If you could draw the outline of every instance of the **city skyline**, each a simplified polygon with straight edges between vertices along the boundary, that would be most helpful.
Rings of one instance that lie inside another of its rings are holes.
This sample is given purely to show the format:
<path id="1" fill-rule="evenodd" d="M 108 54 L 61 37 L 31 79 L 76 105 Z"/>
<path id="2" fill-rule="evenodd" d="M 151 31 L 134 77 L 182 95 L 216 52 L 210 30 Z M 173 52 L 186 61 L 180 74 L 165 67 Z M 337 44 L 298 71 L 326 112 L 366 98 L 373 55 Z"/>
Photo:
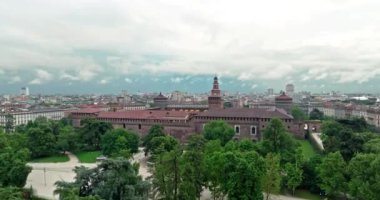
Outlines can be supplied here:
<path id="1" fill-rule="evenodd" d="M 0 94 L 11 94 L 15 95 L 20 94 L 20 89 L 26 87 L 31 91 L 30 94 L 119 94 L 124 90 L 130 93 L 155 93 L 162 92 L 166 93 L 175 91 L 179 91 L 193 93 L 208 93 L 210 89 L 209 85 L 215 75 L 202 75 L 194 76 L 186 75 L 174 76 L 170 75 L 146 76 L 137 75 L 130 78 L 120 77 L 108 80 L 105 84 L 94 81 L 72 83 L 72 82 L 51 81 L 47 84 L 26 84 L 22 82 L 11 84 L 5 84 L 0 86 Z M 283 80 L 273 81 L 269 83 L 258 81 L 243 81 L 230 77 L 218 76 L 224 92 L 259 93 L 266 93 L 268 89 L 274 89 L 274 93 L 278 94 L 282 91 L 286 91 L 286 84 L 295 84 L 295 92 L 328 93 L 334 91 L 343 93 L 374 94 L 380 93 L 376 89 L 374 80 L 367 83 L 367 85 L 354 83 L 348 84 L 344 84 L 346 88 L 342 88 L 343 84 L 337 84 L 327 85 L 322 81 L 318 81 L 314 82 L 310 81 L 306 82 L 302 81 L 288 82 Z"/>

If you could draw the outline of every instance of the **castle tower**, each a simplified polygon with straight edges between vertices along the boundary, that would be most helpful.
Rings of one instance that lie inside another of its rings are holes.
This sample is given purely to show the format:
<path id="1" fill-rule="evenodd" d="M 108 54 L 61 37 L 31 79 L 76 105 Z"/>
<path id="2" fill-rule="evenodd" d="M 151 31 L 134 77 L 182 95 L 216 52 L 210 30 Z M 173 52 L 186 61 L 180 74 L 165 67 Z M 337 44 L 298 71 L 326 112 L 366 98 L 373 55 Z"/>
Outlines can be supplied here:
<path id="1" fill-rule="evenodd" d="M 223 109 L 223 101 L 221 95 L 221 90 L 219 88 L 218 78 L 215 76 L 214 78 L 213 87 L 211 91 L 211 93 L 209 97 L 208 98 L 208 104 L 209 110 L 222 109 Z"/>

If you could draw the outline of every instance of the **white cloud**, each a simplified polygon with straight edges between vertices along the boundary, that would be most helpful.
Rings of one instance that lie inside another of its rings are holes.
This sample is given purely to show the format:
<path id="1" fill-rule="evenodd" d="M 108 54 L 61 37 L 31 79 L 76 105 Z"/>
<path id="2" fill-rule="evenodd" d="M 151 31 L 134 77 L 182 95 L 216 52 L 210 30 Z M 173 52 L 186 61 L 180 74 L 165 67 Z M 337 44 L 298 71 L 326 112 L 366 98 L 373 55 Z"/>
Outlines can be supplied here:
<path id="1" fill-rule="evenodd" d="M 13 0 L 0 7 L 0 71 L 15 70 L 21 73 L 26 69 L 42 66 L 53 77 L 73 81 L 86 81 L 102 79 L 106 76 L 139 73 L 165 74 L 172 73 L 187 74 L 169 81 L 178 83 L 184 79 L 189 80 L 193 75 L 204 74 L 217 74 L 229 77 L 236 77 L 240 80 L 282 80 L 286 78 L 305 81 L 318 80 L 333 80 L 337 82 L 365 82 L 378 77 L 380 58 L 379 12 L 380 2 L 375 0 L 347 1 L 322 0 L 313 2 L 301 0 L 268 1 L 218 0 L 203 1 L 199 0 L 187 1 L 170 0 L 160 1 L 153 0 L 109 1 L 72 0 L 53 2 L 48 0 L 24 1 Z M 52 80 L 37 76 L 30 83 L 41 84 Z M 301 79 L 299 73 L 305 73 Z"/>
<path id="2" fill-rule="evenodd" d="M 126 81 L 124 82 L 131 83 L 133 82 L 133 80 L 129 78 L 125 78 L 124 80 Z"/>
<path id="3" fill-rule="evenodd" d="M 37 69 L 36 71 L 35 69 L 35 78 L 28 83 L 33 84 L 40 84 L 44 83 L 53 79 L 53 75 L 45 70 L 41 69 Z"/>
<path id="4" fill-rule="evenodd" d="M 103 79 L 99 81 L 99 84 L 108 84 L 109 82 L 109 80 Z"/>
<path id="5" fill-rule="evenodd" d="M 21 78 L 18 76 L 13 76 L 9 79 L 8 84 L 12 84 L 16 83 L 21 82 Z"/>
<path id="6" fill-rule="evenodd" d="M 60 79 L 67 80 L 79 80 L 79 77 L 75 76 L 72 75 L 67 73 L 63 73 L 60 77 Z"/>
<path id="7" fill-rule="evenodd" d="M 172 81 L 170 82 L 175 83 L 179 83 L 183 81 L 184 79 L 180 77 L 174 77 L 169 79 Z"/>
<path id="8" fill-rule="evenodd" d="M 251 89 L 254 89 L 258 87 L 258 85 L 257 84 L 253 84 L 251 87 Z"/>

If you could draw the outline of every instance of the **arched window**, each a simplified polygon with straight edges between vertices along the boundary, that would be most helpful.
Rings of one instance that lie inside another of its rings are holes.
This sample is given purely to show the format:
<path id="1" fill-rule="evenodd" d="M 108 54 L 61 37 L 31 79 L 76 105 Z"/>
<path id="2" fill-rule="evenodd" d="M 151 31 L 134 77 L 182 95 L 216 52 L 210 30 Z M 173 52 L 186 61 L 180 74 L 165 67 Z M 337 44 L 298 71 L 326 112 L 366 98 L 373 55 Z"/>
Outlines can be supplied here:
<path id="1" fill-rule="evenodd" d="M 252 135 L 256 135 L 257 133 L 257 127 L 255 126 L 251 126 L 250 130 L 251 129 L 250 135 L 251 134 Z"/>
<path id="2" fill-rule="evenodd" d="M 235 133 L 236 135 L 240 135 L 240 125 L 235 125 Z"/>

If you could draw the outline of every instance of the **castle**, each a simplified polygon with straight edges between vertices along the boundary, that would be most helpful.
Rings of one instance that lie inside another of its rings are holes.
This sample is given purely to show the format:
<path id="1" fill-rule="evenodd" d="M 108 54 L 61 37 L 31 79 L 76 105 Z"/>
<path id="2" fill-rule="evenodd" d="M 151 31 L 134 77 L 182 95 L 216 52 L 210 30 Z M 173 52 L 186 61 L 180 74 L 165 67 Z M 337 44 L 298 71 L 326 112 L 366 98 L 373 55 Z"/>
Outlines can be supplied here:
<path id="1" fill-rule="evenodd" d="M 263 131 L 272 118 L 280 118 L 284 123 L 289 132 L 295 134 L 296 136 L 303 137 L 303 125 L 295 122 L 292 116 L 282 109 L 236 108 L 223 108 L 223 101 L 217 77 L 214 77 L 213 84 L 208 100 L 208 108 L 204 108 L 196 110 L 174 109 L 168 109 L 167 100 L 162 94 L 155 98 L 159 105 L 160 109 L 152 109 L 128 111 L 115 111 L 117 112 L 102 111 L 98 109 L 84 109 L 67 112 L 67 116 L 73 120 L 74 126 L 80 126 L 80 120 L 89 117 L 112 123 L 115 128 L 122 128 L 131 130 L 142 136 L 147 134 L 152 125 L 159 124 L 164 127 L 166 133 L 182 141 L 186 140 L 187 136 L 194 133 L 201 133 L 205 124 L 213 120 L 222 120 L 231 125 L 234 129 L 236 139 L 243 139 L 258 140 L 262 137 Z"/>

